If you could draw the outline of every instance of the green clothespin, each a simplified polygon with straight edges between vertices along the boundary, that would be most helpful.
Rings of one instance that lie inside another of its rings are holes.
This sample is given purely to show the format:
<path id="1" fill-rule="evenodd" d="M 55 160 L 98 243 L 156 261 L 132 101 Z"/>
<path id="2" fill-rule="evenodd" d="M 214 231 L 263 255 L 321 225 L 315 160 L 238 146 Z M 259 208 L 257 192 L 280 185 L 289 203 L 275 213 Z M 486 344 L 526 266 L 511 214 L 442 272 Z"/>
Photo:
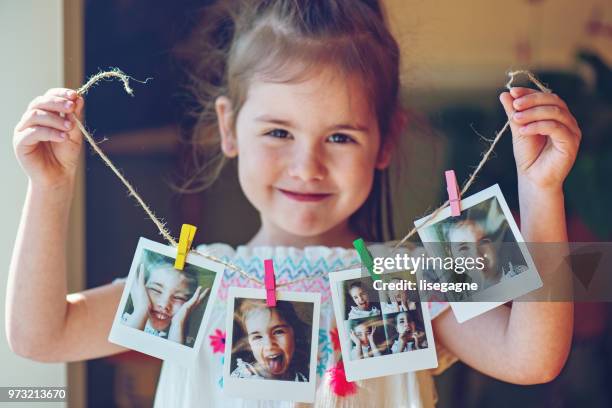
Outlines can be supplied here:
<path id="1" fill-rule="evenodd" d="M 369 272 L 373 280 L 378 280 L 382 278 L 373 272 L 374 261 L 372 256 L 367 248 L 366 244 L 362 238 L 357 238 L 353 243 L 354 247 L 358 253 L 362 263 L 366 268 Z"/>

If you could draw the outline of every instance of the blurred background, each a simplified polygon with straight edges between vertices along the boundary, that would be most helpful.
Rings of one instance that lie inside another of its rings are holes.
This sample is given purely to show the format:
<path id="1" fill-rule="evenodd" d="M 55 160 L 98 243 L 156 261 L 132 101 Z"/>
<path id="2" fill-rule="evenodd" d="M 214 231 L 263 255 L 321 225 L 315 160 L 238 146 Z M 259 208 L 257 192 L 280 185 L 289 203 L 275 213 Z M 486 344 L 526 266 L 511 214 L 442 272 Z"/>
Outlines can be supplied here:
<path id="1" fill-rule="evenodd" d="M 612 173 L 612 4 L 607 0 L 426 1 L 384 0 L 386 15 L 402 50 L 403 98 L 412 118 L 401 146 L 406 155 L 395 174 L 398 186 L 394 192 L 397 239 L 407 233 L 413 221 L 445 200 L 444 169 L 454 168 L 460 182 L 470 174 L 491 139 L 507 120 L 497 98 L 507 80 L 507 70 L 530 69 L 568 104 L 580 123 L 584 136 L 578 159 L 566 184 L 566 202 L 570 239 L 574 241 L 611 241 L 612 219 L 607 213 L 612 197 L 609 178 Z M 116 66 L 136 79 L 154 78 L 145 84 L 133 83 L 135 97 L 126 96 L 119 83 L 100 84 L 86 96 L 86 122 L 101 146 L 177 237 L 182 222 L 198 225 L 197 243 L 225 242 L 234 245 L 246 242 L 258 228 L 257 214 L 240 191 L 233 166 L 228 166 L 215 185 L 201 194 L 179 194 L 171 185 L 178 182 L 189 157 L 184 142 L 193 121 L 186 113 L 195 102 L 186 89 L 186 73 L 172 51 L 186 41 L 196 21 L 197 11 L 210 2 L 193 0 L 157 1 L 136 0 L 21 2 L 0 1 L 0 49 L 9 50 L 1 85 L 20 101 L 0 115 L 0 123 L 6 139 L 1 150 L 2 185 L 15 193 L 0 203 L 4 229 L 0 233 L 7 266 L 27 182 L 16 164 L 7 139 L 29 100 L 53 86 L 78 86 L 96 72 Z M 515 386 L 487 378 L 459 362 L 437 378 L 440 407 L 537 407 L 612 406 L 612 320 L 609 304 L 577 304 L 573 348 L 563 374 L 547 385 Z M 107 167 L 89 149 L 85 153 L 81 187 L 75 199 L 73 225 L 75 256 L 70 282 L 73 289 L 102 285 L 127 274 L 139 235 L 162 241 L 154 226 Z M 161 362 L 136 352 L 50 369 L 12 356 L 2 335 L 0 356 L 39 373 L 41 384 L 53 377 L 83 391 L 70 406 L 107 407 L 148 407 L 152 404 Z M 504 136 L 470 192 L 498 183 L 518 219 L 516 177 L 509 133 Z M 25 62 L 25 49 L 51 53 L 46 57 L 35 56 Z M 24 384 L 11 375 L 0 379 L 1 386 Z M 11 28 L 29 35 L 8 38 Z M 22 86 L 10 78 L 33 81 Z"/>

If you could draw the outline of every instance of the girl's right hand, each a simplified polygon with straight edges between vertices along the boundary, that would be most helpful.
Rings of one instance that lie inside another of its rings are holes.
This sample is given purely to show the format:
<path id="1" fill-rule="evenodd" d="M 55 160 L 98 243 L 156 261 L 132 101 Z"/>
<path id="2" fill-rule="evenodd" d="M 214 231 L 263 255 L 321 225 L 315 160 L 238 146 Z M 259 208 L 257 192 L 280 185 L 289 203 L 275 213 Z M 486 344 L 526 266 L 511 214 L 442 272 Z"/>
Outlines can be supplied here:
<path id="1" fill-rule="evenodd" d="M 137 275 L 136 280 L 132 286 L 130 294 L 134 308 L 134 315 L 142 318 L 147 315 L 151 305 L 151 302 L 146 288 L 145 281 L 144 264 L 140 264 Z"/>
<path id="2" fill-rule="evenodd" d="M 13 142 L 15 153 L 20 164 L 33 183 L 45 187 L 51 187 L 63 184 L 72 180 L 76 172 L 82 139 L 80 131 L 72 119 L 73 112 L 80 119 L 85 100 L 73 90 L 62 88 L 55 88 L 47 91 L 44 95 L 36 97 L 31 101 L 21 119 L 14 129 Z"/>
<path id="3" fill-rule="evenodd" d="M 361 343 L 359 339 L 353 330 L 350 330 L 350 337 L 353 342 L 357 348 L 358 347 L 359 347 Z"/>

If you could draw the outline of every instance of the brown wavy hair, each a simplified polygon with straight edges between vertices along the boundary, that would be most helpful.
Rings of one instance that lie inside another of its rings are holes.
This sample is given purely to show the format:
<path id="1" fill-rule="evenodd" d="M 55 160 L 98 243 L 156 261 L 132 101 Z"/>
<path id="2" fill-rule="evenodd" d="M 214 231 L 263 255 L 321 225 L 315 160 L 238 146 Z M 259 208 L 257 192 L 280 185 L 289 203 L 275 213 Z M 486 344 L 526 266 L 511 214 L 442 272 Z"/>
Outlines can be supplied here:
<path id="1" fill-rule="evenodd" d="M 344 75 L 353 75 L 361 80 L 376 115 L 383 146 L 394 142 L 404 125 L 404 116 L 399 99 L 399 74 L 400 58 L 398 45 L 386 26 L 383 11 L 377 0 L 222 0 L 202 10 L 201 20 L 189 40 L 175 49 L 177 57 L 186 63 L 191 91 L 195 98 L 194 125 L 191 135 L 193 166 L 185 186 L 192 191 L 200 191 L 210 186 L 217 178 L 228 160 L 222 153 L 214 104 L 217 97 L 223 95 L 229 98 L 234 108 L 234 123 L 245 100 L 250 82 L 254 78 L 268 82 L 289 83 L 306 79 L 322 66 L 335 68 Z M 388 170 L 375 170 L 373 188 L 363 205 L 350 219 L 350 226 L 355 233 L 370 241 L 381 241 L 393 237 L 390 203 L 390 186 Z"/>

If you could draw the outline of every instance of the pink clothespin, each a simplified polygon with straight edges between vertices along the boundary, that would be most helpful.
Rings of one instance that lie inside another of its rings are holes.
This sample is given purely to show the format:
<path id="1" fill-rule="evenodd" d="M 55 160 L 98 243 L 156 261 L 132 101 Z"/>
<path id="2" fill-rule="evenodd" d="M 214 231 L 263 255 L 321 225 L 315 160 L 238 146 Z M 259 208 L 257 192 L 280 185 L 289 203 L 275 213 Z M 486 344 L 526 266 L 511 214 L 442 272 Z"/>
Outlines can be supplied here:
<path id="1" fill-rule="evenodd" d="M 450 206 L 451 208 L 451 216 L 459 216 L 461 212 L 460 202 L 461 200 L 460 192 L 454 170 L 445 170 L 445 175 Z"/>
<path id="2" fill-rule="evenodd" d="M 272 259 L 265 259 L 264 262 L 264 267 L 265 273 L 264 280 L 266 292 L 266 299 L 268 307 L 276 307 L 276 297 L 275 293 L 276 287 L 275 277 L 273 263 Z"/>

